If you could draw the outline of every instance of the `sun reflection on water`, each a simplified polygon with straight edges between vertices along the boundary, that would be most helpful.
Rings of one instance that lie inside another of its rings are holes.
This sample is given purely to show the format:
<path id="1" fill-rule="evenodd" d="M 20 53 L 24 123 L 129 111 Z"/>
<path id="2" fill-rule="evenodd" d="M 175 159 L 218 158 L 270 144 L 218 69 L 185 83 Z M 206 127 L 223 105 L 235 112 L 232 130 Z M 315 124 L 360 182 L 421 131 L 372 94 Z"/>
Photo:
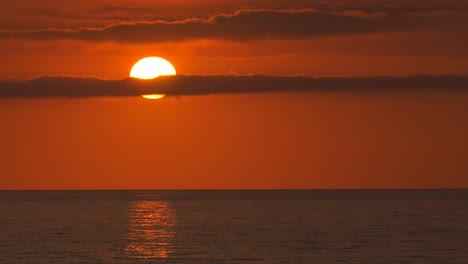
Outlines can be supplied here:
<path id="1" fill-rule="evenodd" d="M 139 201 L 133 203 L 129 209 L 129 232 L 127 237 L 128 243 L 125 250 L 129 258 L 154 259 L 169 258 L 173 252 L 172 242 L 175 234 L 175 227 L 176 223 L 175 212 L 171 207 L 170 203 L 166 201 Z"/>

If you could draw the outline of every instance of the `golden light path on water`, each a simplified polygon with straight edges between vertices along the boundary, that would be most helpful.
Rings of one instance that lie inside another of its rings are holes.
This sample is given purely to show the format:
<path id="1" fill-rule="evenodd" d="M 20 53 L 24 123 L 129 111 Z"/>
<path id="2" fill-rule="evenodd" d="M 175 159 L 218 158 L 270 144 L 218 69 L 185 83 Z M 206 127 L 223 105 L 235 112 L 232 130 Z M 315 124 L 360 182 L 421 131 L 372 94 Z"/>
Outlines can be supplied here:
<path id="1" fill-rule="evenodd" d="M 173 240 L 175 233 L 175 227 L 176 223 L 175 212 L 171 207 L 169 202 L 165 201 L 140 201 L 132 203 L 128 212 L 129 226 L 129 230 L 127 238 L 128 243 L 125 249 L 128 258 L 141 259 L 162 259 L 169 258 L 173 252 Z"/>

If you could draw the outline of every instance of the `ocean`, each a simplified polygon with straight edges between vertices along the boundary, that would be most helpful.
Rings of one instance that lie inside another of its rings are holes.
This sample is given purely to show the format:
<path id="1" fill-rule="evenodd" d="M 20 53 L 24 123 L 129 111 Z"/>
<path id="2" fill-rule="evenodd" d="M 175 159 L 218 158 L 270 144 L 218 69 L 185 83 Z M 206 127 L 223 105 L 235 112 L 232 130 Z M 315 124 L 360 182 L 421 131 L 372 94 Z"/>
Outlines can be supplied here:
<path id="1" fill-rule="evenodd" d="M 81 263 L 86 264 L 151 263 L 357 263 L 468 263 L 468 190 L 359 190 L 201 191 L 0 191 L 0 264 L 48 264 Z"/>

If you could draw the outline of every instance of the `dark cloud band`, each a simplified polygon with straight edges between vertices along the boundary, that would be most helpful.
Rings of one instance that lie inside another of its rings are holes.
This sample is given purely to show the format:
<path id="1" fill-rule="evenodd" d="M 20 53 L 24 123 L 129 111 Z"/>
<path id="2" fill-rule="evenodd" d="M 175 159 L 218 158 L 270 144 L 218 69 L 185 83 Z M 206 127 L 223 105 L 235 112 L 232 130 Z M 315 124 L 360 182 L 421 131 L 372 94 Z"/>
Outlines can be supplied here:
<path id="1" fill-rule="evenodd" d="M 333 12 L 319 11 L 312 9 L 303 9 L 299 10 L 241 10 L 229 15 L 224 14 L 216 15 L 206 19 L 199 18 L 168 22 L 164 21 L 117 24 L 102 28 L 85 28 L 74 30 L 66 30 L 52 29 L 28 31 L 0 31 L 0 39 L 54 40 L 59 40 L 63 39 L 89 41 L 110 41 L 134 43 L 140 43 L 202 39 L 245 40 L 272 39 L 293 39 L 310 38 L 329 35 L 352 34 L 406 30 L 417 27 L 418 19 L 412 19 L 407 16 L 374 16 L 363 14 L 352 14 L 344 12 Z"/>
<path id="2" fill-rule="evenodd" d="M 333 77 L 325 78 L 299 77 L 257 76 L 180 76 L 162 77 L 152 80 L 125 79 L 121 80 L 104 80 L 88 78 L 46 77 L 20 82 L 0 82 L 0 98 L 25 98 L 48 97 L 86 97 L 109 96 L 138 96 L 144 94 L 166 94 L 170 96 L 187 96 L 217 94 L 255 93 L 282 92 L 299 92 L 330 91 L 334 92 L 343 91 L 370 91 L 386 89 L 402 89 L 419 90 L 428 89 L 468 91 L 468 76 L 444 76 L 417 75 L 405 77 L 382 77 L 348 78 Z"/>

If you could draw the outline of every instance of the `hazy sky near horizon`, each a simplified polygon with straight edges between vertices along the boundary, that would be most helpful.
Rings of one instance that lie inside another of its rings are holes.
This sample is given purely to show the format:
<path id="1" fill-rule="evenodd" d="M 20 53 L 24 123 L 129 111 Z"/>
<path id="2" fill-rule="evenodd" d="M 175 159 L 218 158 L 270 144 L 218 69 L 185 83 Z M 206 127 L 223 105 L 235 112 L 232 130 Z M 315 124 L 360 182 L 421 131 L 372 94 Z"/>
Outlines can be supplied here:
<path id="1" fill-rule="evenodd" d="M 448 75 L 447 87 L 432 89 L 388 89 L 388 79 L 383 77 L 375 89 L 336 91 L 322 88 L 307 92 L 290 91 L 287 83 L 280 89 L 268 89 L 249 78 L 243 89 L 270 90 L 266 93 L 176 96 L 157 101 L 145 100 L 139 97 L 57 98 L 0 99 L 0 189 L 72 189 L 313 188 L 468 188 L 468 118 L 468 91 L 451 75 L 468 75 L 468 2 L 459 0 L 330 1 L 203 0 L 199 1 L 125 0 L 112 1 L 108 0 L 18 0 L 3 3 L 0 12 L 0 95 L 9 94 L 9 82 L 48 76 L 65 76 L 78 83 L 84 78 L 121 80 L 127 78 L 132 65 L 145 56 L 159 56 L 169 60 L 176 67 L 178 75 L 203 75 L 208 85 L 196 88 L 211 92 L 218 87 L 226 89 L 233 79 L 226 78 L 218 84 L 210 75 L 246 75 L 332 77 L 346 77 L 351 81 L 338 84 L 347 87 L 360 80 L 376 76 L 425 75 L 425 83 L 432 84 L 433 76 Z M 43 93 L 50 97 L 63 94 L 64 85 L 50 85 Z M 185 83 L 183 95 L 190 95 L 190 85 Z"/>

